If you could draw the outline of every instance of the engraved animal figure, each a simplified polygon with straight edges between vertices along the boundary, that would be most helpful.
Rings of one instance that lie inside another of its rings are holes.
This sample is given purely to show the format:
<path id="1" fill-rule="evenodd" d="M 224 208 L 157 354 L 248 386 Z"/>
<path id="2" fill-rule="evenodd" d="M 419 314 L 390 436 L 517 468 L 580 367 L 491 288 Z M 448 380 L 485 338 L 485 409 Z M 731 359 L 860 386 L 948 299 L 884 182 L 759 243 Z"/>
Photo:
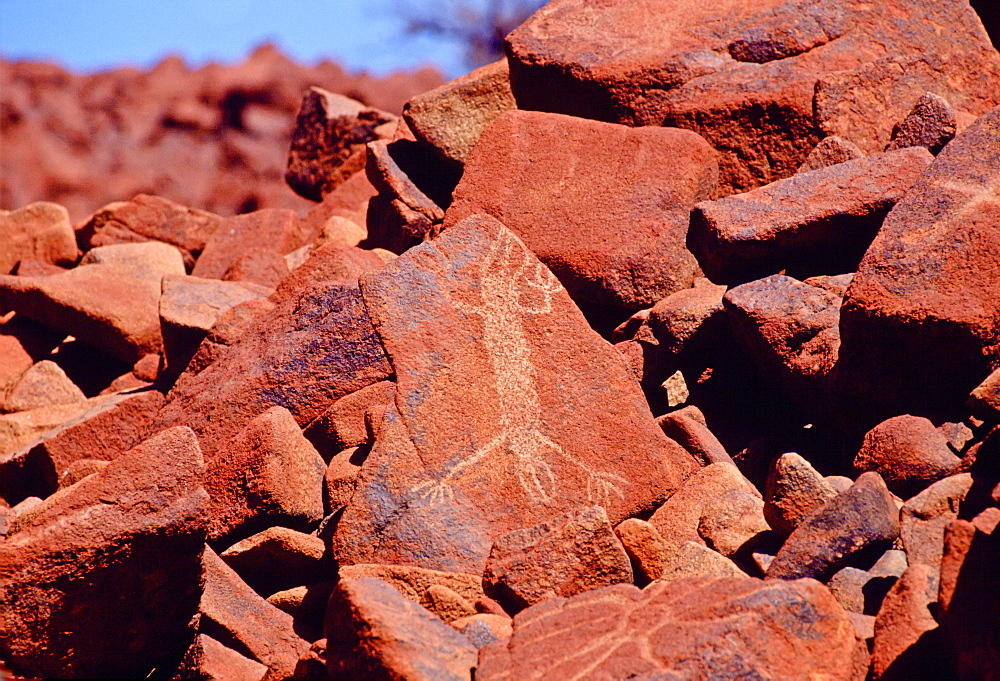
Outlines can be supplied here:
<path id="1" fill-rule="evenodd" d="M 457 309 L 478 316 L 483 322 L 483 341 L 496 384 L 499 412 L 499 433 L 487 444 L 453 467 L 440 480 L 419 485 L 416 491 L 435 504 L 455 498 L 450 482 L 491 454 L 511 454 L 520 485 L 533 501 L 545 503 L 551 501 L 556 482 L 554 474 L 544 455 L 560 457 L 584 472 L 587 482 L 586 491 L 588 502 L 603 503 L 612 495 L 623 497 L 617 486 L 628 483 L 622 476 L 596 471 L 565 453 L 560 445 L 542 433 L 541 407 L 536 387 L 536 372 L 521 316 L 550 313 L 552 295 L 563 289 L 558 281 L 546 267 L 537 261 L 509 234 L 502 234 L 491 246 L 479 267 L 479 304 L 472 304 L 449 297 L 450 304 Z M 442 265 L 434 261 L 440 252 L 432 251 L 430 267 L 440 271 Z"/>

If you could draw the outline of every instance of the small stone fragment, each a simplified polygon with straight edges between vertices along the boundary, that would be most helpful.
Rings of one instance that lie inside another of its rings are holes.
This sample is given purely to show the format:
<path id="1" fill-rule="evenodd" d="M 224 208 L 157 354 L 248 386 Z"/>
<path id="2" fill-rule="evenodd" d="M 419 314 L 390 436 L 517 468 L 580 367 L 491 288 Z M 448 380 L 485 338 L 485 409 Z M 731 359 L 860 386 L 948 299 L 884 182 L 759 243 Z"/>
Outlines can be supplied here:
<path id="1" fill-rule="evenodd" d="M 907 115 L 894 129 L 887 151 L 915 146 L 925 147 L 935 156 L 955 136 L 957 128 L 957 120 L 955 112 L 944 98 L 928 92 L 921 96 Z"/>
<path id="2" fill-rule="evenodd" d="M 900 512 L 900 534 L 909 564 L 922 563 L 936 568 L 941 562 L 946 528 L 951 521 L 957 519 L 960 505 L 973 484 L 973 477 L 966 472 L 943 479 L 931 485 L 917 495 L 906 501 Z"/>
<path id="3" fill-rule="evenodd" d="M 714 463 L 726 463 L 733 464 L 732 459 L 724 447 L 706 425 L 704 416 L 697 406 L 690 405 L 659 417 L 655 420 L 667 437 L 677 442 L 682 446 L 697 460 L 704 466 Z"/>

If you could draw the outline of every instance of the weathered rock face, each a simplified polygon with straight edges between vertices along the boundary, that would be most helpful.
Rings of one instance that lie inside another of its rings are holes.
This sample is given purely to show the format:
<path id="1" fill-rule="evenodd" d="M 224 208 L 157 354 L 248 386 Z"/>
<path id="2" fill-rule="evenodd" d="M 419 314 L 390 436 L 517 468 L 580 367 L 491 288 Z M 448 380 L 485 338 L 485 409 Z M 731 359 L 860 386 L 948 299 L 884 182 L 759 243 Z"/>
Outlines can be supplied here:
<path id="1" fill-rule="evenodd" d="M 488 213 L 505 224 L 553 271 L 577 302 L 632 309 L 649 306 L 671 293 L 691 287 L 697 266 L 684 245 L 690 208 L 695 202 L 714 197 L 717 168 L 715 154 L 704 140 L 688 131 L 651 127 L 637 129 L 553 114 L 517 111 L 500 115 L 483 133 L 467 164 L 445 219 L 446 228 L 475 213 Z"/>
<path id="2" fill-rule="evenodd" d="M 873 424 L 886 417 L 901 413 L 928 416 L 959 412 L 970 391 L 990 373 L 989 361 L 1000 358 L 1000 264 L 1000 142 L 1000 107 L 983 116 L 947 146 L 892 211 L 863 259 L 844 300 L 841 317 L 841 385 L 859 413 L 871 412 Z"/>
<path id="3" fill-rule="evenodd" d="M 202 518 L 209 498 L 200 485 L 204 468 L 197 440 L 189 428 L 168 429 L 108 465 L 104 470 L 51 497 L 20 517 L 7 540 L 0 543 L 0 597 L 5 605 L 0 615 L 0 656 L 28 675 L 66 678 L 147 676 L 152 669 L 178 663 L 195 633 L 188 628 L 197 610 L 201 587 L 200 559 L 205 530 Z"/>
<path id="4" fill-rule="evenodd" d="M 832 5 L 817 1 L 737 0 L 721 3 L 695 3 L 688 0 L 633 0 L 608 4 L 583 0 L 560 0 L 547 5 L 507 37 L 512 89 L 521 108 L 550 111 L 633 125 L 669 125 L 698 131 L 719 151 L 722 193 L 746 190 L 792 174 L 821 135 L 836 134 L 871 152 L 884 150 L 891 131 L 924 92 L 940 95 L 957 107 L 978 116 L 999 103 L 1000 60 L 968 4 L 959 0 L 898 0 L 885 7 L 856 3 Z"/>
<path id="5" fill-rule="evenodd" d="M 516 236 L 495 220 L 478 215 L 445 231 L 441 237 L 414 249 L 379 271 L 362 277 L 365 302 L 392 361 L 398 383 L 395 403 L 388 408 L 378 439 L 360 475 L 358 487 L 339 524 L 334 546 L 341 563 L 386 562 L 472 572 L 481 571 L 494 538 L 550 518 L 576 505 L 603 504 L 613 524 L 664 499 L 690 471 L 694 463 L 680 447 L 659 433 L 637 387 L 609 345 L 590 330 L 562 287 Z"/>
<path id="6" fill-rule="evenodd" d="M 868 657 L 844 611 L 825 587 L 810 579 L 780 584 L 743 577 L 709 578 L 682 579 L 653 585 L 643 591 L 620 584 L 569 598 L 553 598 L 516 615 L 511 640 L 492 644 L 481 650 L 476 680 L 578 678 L 783 678 L 824 677 L 855 680 L 864 679 Z M 580 646 L 581 640 L 591 641 L 591 645 Z"/>
<path id="7" fill-rule="evenodd" d="M 241 340 L 230 346 L 222 358 L 174 389 L 169 396 L 169 401 L 152 427 L 156 429 L 178 424 L 188 425 L 197 433 L 208 458 L 235 436 L 247 422 L 275 405 L 290 410 L 300 427 L 317 417 L 338 398 L 387 377 L 391 369 L 362 303 L 359 288 L 330 284 L 311 287 L 285 301 L 248 328 L 240 330 Z"/>

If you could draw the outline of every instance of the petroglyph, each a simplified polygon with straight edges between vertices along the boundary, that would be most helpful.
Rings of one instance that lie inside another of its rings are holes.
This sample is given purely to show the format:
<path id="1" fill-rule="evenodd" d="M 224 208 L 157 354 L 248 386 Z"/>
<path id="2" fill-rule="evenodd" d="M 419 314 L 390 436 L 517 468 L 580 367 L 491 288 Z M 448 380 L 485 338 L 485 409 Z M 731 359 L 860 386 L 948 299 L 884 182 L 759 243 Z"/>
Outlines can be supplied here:
<path id="1" fill-rule="evenodd" d="M 532 501 L 549 504 L 555 491 L 556 477 L 546 456 L 560 458 L 582 471 L 586 477 L 586 496 L 589 503 L 606 503 L 611 496 L 624 497 L 617 487 L 628 483 L 626 479 L 615 474 L 596 471 L 564 452 L 561 446 L 542 433 L 541 405 L 536 386 L 536 371 L 531 359 L 531 349 L 523 326 L 523 316 L 544 314 L 552 312 L 552 296 L 563 289 L 558 280 L 511 235 L 503 234 L 492 245 L 480 264 L 478 274 L 478 303 L 470 303 L 449 295 L 449 304 L 461 311 L 479 317 L 483 326 L 483 343 L 496 384 L 499 432 L 491 441 L 451 468 L 440 479 L 417 486 L 416 491 L 434 504 L 455 499 L 450 482 L 493 454 L 507 458 L 513 465 L 519 484 Z M 444 271 L 443 255 L 429 247 L 422 262 L 439 274 Z"/>

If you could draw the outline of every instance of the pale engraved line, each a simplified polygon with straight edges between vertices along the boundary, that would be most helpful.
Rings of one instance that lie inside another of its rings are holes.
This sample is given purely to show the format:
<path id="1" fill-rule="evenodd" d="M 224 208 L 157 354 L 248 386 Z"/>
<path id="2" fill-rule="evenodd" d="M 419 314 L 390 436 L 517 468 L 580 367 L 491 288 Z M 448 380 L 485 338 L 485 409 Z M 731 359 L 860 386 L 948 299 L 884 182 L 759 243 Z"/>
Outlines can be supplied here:
<path id="1" fill-rule="evenodd" d="M 499 433 L 495 438 L 446 472 L 441 479 L 416 486 L 413 490 L 434 505 L 455 499 L 450 482 L 493 452 L 506 448 L 513 455 L 518 482 L 530 499 L 537 503 L 550 503 L 557 479 L 550 466 L 541 456 L 546 451 L 561 457 L 584 472 L 587 477 L 586 493 L 588 501 L 606 503 L 610 496 L 625 497 L 615 486 L 627 484 L 627 479 L 612 473 L 598 472 L 565 453 L 560 445 L 541 432 L 540 405 L 530 347 L 524 331 L 522 315 L 546 314 L 552 312 L 552 296 L 563 289 L 553 274 L 527 252 L 519 253 L 521 247 L 510 234 L 502 234 L 491 246 L 479 266 L 480 305 L 449 299 L 455 309 L 478 316 L 483 321 L 483 342 L 496 383 L 499 411 Z M 443 256 L 435 249 L 428 248 L 425 260 L 430 269 L 442 272 L 444 267 Z M 522 286 L 529 289 L 541 299 L 532 306 L 522 301 Z"/>

